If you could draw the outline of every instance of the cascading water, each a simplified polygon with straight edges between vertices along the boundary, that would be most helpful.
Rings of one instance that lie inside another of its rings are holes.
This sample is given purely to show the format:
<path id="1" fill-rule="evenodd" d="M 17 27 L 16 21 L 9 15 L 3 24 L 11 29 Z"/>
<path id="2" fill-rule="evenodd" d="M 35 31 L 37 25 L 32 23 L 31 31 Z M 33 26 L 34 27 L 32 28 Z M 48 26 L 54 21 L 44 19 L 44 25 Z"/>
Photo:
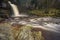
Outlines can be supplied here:
<path id="1" fill-rule="evenodd" d="M 8 3 L 10 4 L 13 10 L 14 14 L 15 17 L 20 16 L 19 13 L 19 12 L 16 5 L 13 4 L 9 1 Z"/>
<path id="2" fill-rule="evenodd" d="M 11 3 L 9 0 L 8 3 L 9 3 L 13 10 L 14 15 L 11 16 L 14 17 L 27 17 L 27 15 L 23 14 L 19 14 L 19 13 L 18 9 L 16 5 Z"/>
<path id="3" fill-rule="evenodd" d="M 44 24 L 45 23 L 42 23 L 38 21 L 34 22 L 35 20 L 32 22 L 30 21 L 28 22 L 24 20 L 20 21 L 20 19 L 18 23 L 25 25 L 32 25 L 32 27 L 40 28 L 44 30 L 53 31 L 59 33 L 60 33 L 58 30 L 58 27 L 57 29 L 54 25 L 53 27 L 54 24 L 52 24 L 52 26 L 49 24 L 44 25 Z M 14 15 L 12 17 L 17 17 L 17 21 L 19 18 L 20 17 L 26 17 L 28 15 L 19 14 L 19 13 L 18 9 L 16 5 L 11 3 L 9 0 L 8 2 L 12 8 L 14 13 Z M 38 24 L 43 24 L 43 25 L 44 26 L 42 26 Z M 31 20 L 30 18 L 29 20 Z M 37 19 L 38 19 L 38 18 L 37 17 Z M 45 17 L 45 19 L 46 19 L 46 18 Z M 49 17 L 49 19 L 50 19 L 50 18 Z M 12 24 L 13 24 L 13 23 L 12 22 Z M 58 25 L 57 24 L 57 26 L 58 26 Z M 59 24 L 59 26 L 60 26 L 60 25 Z M 16 19 L 16 18 L 15 18 L 15 19 Z"/>

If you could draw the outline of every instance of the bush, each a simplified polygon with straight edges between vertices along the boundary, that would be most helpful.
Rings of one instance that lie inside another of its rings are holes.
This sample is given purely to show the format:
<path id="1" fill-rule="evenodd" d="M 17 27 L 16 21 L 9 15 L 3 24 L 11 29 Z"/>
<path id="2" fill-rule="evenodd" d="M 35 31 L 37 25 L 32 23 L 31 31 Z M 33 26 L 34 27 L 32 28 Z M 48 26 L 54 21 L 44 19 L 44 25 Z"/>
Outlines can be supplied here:
<path id="1" fill-rule="evenodd" d="M 59 9 L 55 9 L 52 8 L 48 9 L 48 12 L 46 9 L 40 10 L 31 10 L 27 13 L 32 14 L 33 14 L 37 15 L 41 17 L 49 16 L 50 17 L 56 17 L 60 16 L 59 13 L 60 15 L 60 10 Z M 46 13 L 46 11 L 47 11 L 47 12 Z"/>

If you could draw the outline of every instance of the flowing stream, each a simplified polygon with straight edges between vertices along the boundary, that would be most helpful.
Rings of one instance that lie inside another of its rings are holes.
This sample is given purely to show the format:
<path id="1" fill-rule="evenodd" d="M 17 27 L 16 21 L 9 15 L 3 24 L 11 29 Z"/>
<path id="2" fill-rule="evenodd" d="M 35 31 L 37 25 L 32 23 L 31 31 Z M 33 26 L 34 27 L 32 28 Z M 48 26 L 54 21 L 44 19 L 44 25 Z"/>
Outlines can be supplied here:
<path id="1" fill-rule="evenodd" d="M 12 4 L 9 0 L 8 2 L 13 10 L 14 15 L 11 16 L 14 17 L 27 17 L 27 15 L 21 14 L 19 12 L 18 7 L 14 4 Z"/>
<path id="2" fill-rule="evenodd" d="M 14 15 L 12 15 L 13 17 L 17 17 L 18 19 L 17 20 L 14 19 L 11 23 L 11 24 L 17 23 L 18 22 L 18 24 L 23 24 L 23 25 L 31 25 L 32 27 L 40 28 L 44 30 L 53 31 L 54 32 L 60 33 L 59 31 L 60 31 L 59 28 L 57 28 L 57 26 L 59 27 L 60 25 L 54 23 L 47 23 L 47 21 L 50 21 L 51 22 L 52 21 L 53 22 L 54 21 L 55 22 L 54 20 L 51 20 L 51 18 L 36 18 L 36 19 L 33 18 L 33 19 L 26 19 L 26 20 L 24 20 L 25 19 L 24 17 L 28 17 L 28 15 L 25 15 L 25 14 L 19 14 L 19 11 L 17 7 L 15 4 L 12 4 L 10 1 L 7 2 L 10 4 L 11 7 L 12 7 L 14 14 Z M 19 19 L 19 17 L 23 17 L 22 21 L 21 19 Z M 60 20 L 59 18 L 58 22 L 60 22 L 59 20 Z M 44 22 L 45 20 L 46 22 Z M 17 22 L 14 22 L 17 21 Z M 14 20 L 15 20 L 15 21 Z M 51 21 L 50 21 L 51 20 Z M 56 20 L 57 21 L 57 20 Z"/>
<path id="3" fill-rule="evenodd" d="M 59 20 L 58 19 L 54 19 L 54 20 L 48 19 L 46 20 L 46 18 L 37 18 L 35 19 L 35 18 L 31 19 L 30 18 L 28 19 L 26 18 L 26 21 L 24 17 L 28 17 L 28 15 L 25 15 L 25 14 L 19 14 L 19 11 L 17 7 L 15 4 L 13 4 L 9 1 L 8 3 L 10 4 L 11 7 L 12 7 L 14 14 L 14 15 L 11 16 L 16 17 L 18 18 L 18 17 L 23 17 L 23 19 L 22 20 L 19 18 L 19 20 L 16 20 L 14 21 L 14 20 L 11 20 L 11 24 L 17 23 L 17 24 L 22 24 L 23 25 L 29 26 L 29 25 L 35 28 L 39 28 L 47 31 L 50 31 L 55 33 L 59 33 L 58 35 L 60 34 L 60 23 L 59 22 L 60 22 L 60 21 L 59 21 L 60 19 Z M 59 23 L 59 24 L 56 24 L 56 23 Z M 47 40 L 49 40 L 48 38 Z M 57 21 L 58 20 L 58 22 Z M 53 19 L 53 18 L 52 18 Z M 17 21 L 17 22 L 16 21 Z M 53 38 L 53 37 L 52 37 Z M 57 40 L 57 39 L 56 40 Z"/>

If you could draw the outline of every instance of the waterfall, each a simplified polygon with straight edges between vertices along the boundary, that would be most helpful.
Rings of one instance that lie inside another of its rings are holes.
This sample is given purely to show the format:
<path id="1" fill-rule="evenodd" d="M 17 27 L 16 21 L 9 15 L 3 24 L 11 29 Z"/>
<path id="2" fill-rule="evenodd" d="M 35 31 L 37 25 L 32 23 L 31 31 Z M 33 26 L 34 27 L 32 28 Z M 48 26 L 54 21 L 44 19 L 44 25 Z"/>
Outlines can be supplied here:
<path id="1" fill-rule="evenodd" d="M 9 3 L 13 10 L 14 15 L 11 17 L 27 17 L 27 15 L 23 14 L 19 14 L 18 7 L 14 4 L 12 4 L 9 0 L 8 3 Z"/>
<path id="2" fill-rule="evenodd" d="M 9 0 L 8 4 L 9 3 L 13 10 L 15 18 L 16 17 L 20 15 L 17 7 L 14 3 L 13 5 Z"/>

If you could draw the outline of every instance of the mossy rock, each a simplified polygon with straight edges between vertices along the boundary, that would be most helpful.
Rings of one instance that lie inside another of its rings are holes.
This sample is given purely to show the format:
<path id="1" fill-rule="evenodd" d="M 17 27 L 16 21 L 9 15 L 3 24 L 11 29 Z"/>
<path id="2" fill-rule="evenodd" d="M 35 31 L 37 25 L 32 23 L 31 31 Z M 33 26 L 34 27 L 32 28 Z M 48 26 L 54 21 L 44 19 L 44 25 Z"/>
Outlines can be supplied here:
<path id="1" fill-rule="evenodd" d="M 35 31 L 31 30 L 34 29 L 30 26 L 21 26 L 17 27 L 19 26 L 14 27 L 7 23 L 2 23 L 4 24 L 0 24 L 0 40 L 44 40 L 44 36 L 43 38 L 41 31 Z"/>
<path id="2" fill-rule="evenodd" d="M 18 40 L 44 40 L 43 36 L 42 35 L 41 31 L 32 31 L 33 28 L 29 26 L 23 26 L 25 27 L 21 27 L 19 31 L 18 36 L 15 38 Z"/>

